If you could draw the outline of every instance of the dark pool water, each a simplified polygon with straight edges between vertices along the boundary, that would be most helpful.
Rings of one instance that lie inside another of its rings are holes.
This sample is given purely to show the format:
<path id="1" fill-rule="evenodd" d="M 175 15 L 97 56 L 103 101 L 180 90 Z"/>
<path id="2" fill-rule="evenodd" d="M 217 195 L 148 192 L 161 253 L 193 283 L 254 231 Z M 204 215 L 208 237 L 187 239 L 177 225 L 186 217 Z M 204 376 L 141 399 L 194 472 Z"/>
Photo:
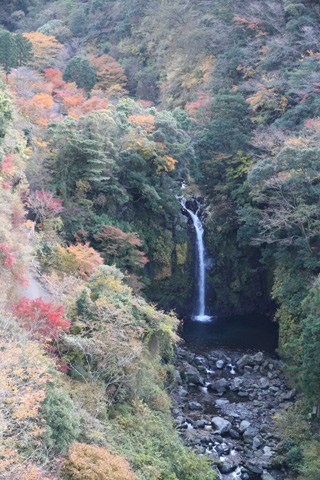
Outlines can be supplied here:
<path id="1" fill-rule="evenodd" d="M 180 335 L 184 341 L 186 347 L 190 350 L 196 353 L 204 353 L 217 348 L 223 348 L 242 351 L 244 350 L 253 351 L 261 350 L 270 354 L 274 353 L 277 347 L 278 339 L 278 331 L 276 323 L 272 322 L 268 317 L 256 315 L 247 315 L 245 316 L 221 317 L 213 318 L 211 322 L 205 323 L 199 322 L 189 318 L 184 319 Z"/>

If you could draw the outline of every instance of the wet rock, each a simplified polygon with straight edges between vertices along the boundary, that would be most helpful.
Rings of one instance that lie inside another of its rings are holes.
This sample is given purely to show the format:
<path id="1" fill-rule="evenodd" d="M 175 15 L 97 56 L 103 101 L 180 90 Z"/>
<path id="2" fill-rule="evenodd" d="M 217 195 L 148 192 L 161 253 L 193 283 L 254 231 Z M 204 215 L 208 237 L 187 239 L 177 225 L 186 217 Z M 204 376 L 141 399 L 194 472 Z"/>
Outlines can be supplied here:
<path id="1" fill-rule="evenodd" d="M 198 385 L 203 385 L 203 381 L 197 368 L 191 365 L 187 362 L 183 362 L 182 375 L 182 376 L 185 380 L 188 383 L 192 383 Z"/>
<path id="2" fill-rule="evenodd" d="M 225 474 L 232 472 L 235 468 L 234 462 L 230 459 L 226 459 L 226 460 L 222 462 L 222 464 L 220 468 L 221 472 Z"/>
<path id="3" fill-rule="evenodd" d="M 204 428 L 206 424 L 206 421 L 204 420 L 198 420 L 193 423 L 193 426 L 195 429 Z"/>
<path id="4" fill-rule="evenodd" d="M 221 435 L 229 432 L 232 426 L 230 422 L 220 417 L 215 417 L 213 418 L 212 419 L 212 423 L 216 430 L 216 433 L 221 434 Z"/>
<path id="5" fill-rule="evenodd" d="M 188 406 L 190 410 L 202 410 L 204 409 L 202 405 L 199 403 L 195 401 L 190 401 L 192 402 L 189 402 Z"/>

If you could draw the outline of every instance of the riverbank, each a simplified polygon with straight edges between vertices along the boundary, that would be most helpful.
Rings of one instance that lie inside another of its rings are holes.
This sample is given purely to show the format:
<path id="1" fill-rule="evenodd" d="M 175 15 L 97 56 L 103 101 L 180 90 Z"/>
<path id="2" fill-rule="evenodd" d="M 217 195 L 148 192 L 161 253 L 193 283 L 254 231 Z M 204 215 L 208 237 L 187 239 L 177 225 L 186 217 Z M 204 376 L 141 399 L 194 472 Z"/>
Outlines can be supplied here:
<path id="1" fill-rule="evenodd" d="M 178 347 L 175 353 L 175 362 L 177 386 L 172 395 L 173 403 L 173 414 L 177 428 L 184 442 L 200 453 L 210 456 L 215 464 L 219 477 L 224 480 L 288 480 L 288 473 L 280 461 L 281 439 L 275 424 L 275 415 L 293 406 L 297 396 L 296 391 L 287 387 L 282 370 L 282 362 L 273 356 L 260 352 L 253 354 L 246 354 L 222 349 L 209 352 L 204 355 L 197 355 L 184 348 Z"/>

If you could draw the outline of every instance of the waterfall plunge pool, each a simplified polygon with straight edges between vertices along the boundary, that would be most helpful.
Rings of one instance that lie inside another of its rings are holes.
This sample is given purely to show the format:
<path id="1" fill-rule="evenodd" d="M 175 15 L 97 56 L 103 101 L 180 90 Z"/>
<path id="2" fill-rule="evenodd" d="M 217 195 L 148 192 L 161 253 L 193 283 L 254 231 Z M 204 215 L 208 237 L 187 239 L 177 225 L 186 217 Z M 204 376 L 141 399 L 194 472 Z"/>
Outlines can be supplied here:
<path id="1" fill-rule="evenodd" d="M 274 353 L 278 345 L 278 331 L 277 324 L 271 321 L 269 317 L 257 314 L 226 317 L 211 317 L 211 322 L 205 322 L 197 321 L 191 317 L 183 319 L 183 325 L 180 332 L 180 335 L 184 341 L 185 345 L 190 351 L 200 354 L 216 349 L 227 349 L 238 351 L 253 351 L 261 350 L 270 354 Z"/>

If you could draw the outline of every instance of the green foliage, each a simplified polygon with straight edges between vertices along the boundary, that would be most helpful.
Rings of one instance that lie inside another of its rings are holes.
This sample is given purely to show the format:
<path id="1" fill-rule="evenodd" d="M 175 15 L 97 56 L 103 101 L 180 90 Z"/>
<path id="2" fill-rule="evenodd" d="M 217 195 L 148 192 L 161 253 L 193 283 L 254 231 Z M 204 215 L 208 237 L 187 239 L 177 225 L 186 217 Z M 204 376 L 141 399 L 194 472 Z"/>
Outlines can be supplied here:
<path id="1" fill-rule="evenodd" d="M 63 75 L 63 79 L 67 82 L 75 82 L 79 88 L 83 88 L 86 92 L 90 92 L 95 84 L 97 79 L 96 73 L 93 67 L 88 59 L 79 55 L 77 55 L 70 60 L 67 65 Z"/>
<path id="2" fill-rule="evenodd" d="M 167 414 L 155 413 L 146 405 L 140 402 L 129 415 L 119 417 L 119 421 L 120 430 L 113 429 L 114 436 L 112 442 L 119 446 L 122 452 L 125 452 L 130 463 L 139 474 L 139 478 L 143 480 L 154 480 L 159 477 L 164 480 L 214 480 L 216 476 L 211 467 L 208 460 L 195 454 L 182 445 L 168 418 Z"/>
<path id="3" fill-rule="evenodd" d="M 44 440 L 49 447 L 54 449 L 57 453 L 62 454 L 66 452 L 68 445 L 76 440 L 80 431 L 80 415 L 75 410 L 74 404 L 64 389 L 52 387 L 48 389 L 47 395 L 42 407 L 43 414 L 46 427 L 46 432 L 44 436 Z"/>
<path id="4" fill-rule="evenodd" d="M 7 31 L 2 30 L 0 33 L 0 64 L 4 70 L 7 75 L 10 72 L 12 68 L 17 66 L 18 62 L 17 55 L 17 46 L 13 34 Z"/>

